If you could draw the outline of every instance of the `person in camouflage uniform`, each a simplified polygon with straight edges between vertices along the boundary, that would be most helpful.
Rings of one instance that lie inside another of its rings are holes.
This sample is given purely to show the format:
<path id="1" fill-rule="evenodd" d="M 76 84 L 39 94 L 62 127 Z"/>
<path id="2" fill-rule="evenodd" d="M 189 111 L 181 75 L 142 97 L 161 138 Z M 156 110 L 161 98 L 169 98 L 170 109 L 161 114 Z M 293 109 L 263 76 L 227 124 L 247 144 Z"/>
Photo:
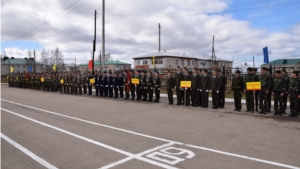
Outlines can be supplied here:
<path id="1" fill-rule="evenodd" d="M 261 89 L 259 93 L 259 107 L 261 111 L 260 110 L 259 114 L 266 114 L 268 107 L 268 100 L 269 92 L 271 91 L 272 85 L 271 78 L 266 72 L 267 68 L 266 67 L 262 67 L 264 68 L 261 68 L 260 82 L 261 82 Z"/>
<path id="2" fill-rule="evenodd" d="M 280 75 L 281 75 L 281 71 L 280 70 L 276 70 L 275 73 L 275 77 L 273 78 L 272 89 L 272 94 L 274 98 L 274 115 L 278 115 L 282 116 L 283 108 L 283 98 L 285 91 L 284 87 L 283 86 L 283 80 Z M 278 107 L 278 103 L 279 105 L 279 110 Z"/>
<path id="3" fill-rule="evenodd" d="M 293 70 L 290 81 L 289 82 L 289 86 L 288 90 L 290 102 L 290 113 L 289 117 L 298 117 L 299 107 L 300 107 L 299 103 L 300 95 L 300 81 L 298 77 L 299 73 L 300 72 L 294 71 Z"/>
<path id="4" fill-rule="evenodd" d="M 267 108 L 266 112 L 270 113 L 271 111 L 270 112 L 271 106 L 271 100 L 272 92 L 272 88 L 271 88 L 267 96 L 268 98 L 267 104 Z M 267 68 L 266 71 L 266 73 L 269 77 L 271 81 L 271 87 L 273 82 L 273 77 L 271 73 L 270 75 L 271 68 Z"/>
<path id="5" fill-rule="evenodd" d="M 259 112 L 258 109 L 258 103 L 259 99 L 258 98 L 259 92 L 257 89 L 255 92 L 255 97 L 254 95 L 255 99 L 255 111 L 258 112 Z M 253 68 L 252 73 L 253 73 L 255 77 L 253 78 L 258 79 L 259 79 L 259 76 L 257 74 L 257 68 Z"/>
<path id="6" fill-rule="evenodd" d="M 286 92 L 284 93 L 283 100 L 283 110 L 282 114 L 285 114 L 286 112 L 285 113 L 287 106 L 288 90 L 288 87 L 290 79 L 290 78 L 287 74 L 286 70 L 284 69 L 282 69 L 281 72 L 281 76 L 283 80 L 283 86 Z"/>
<path id="7" fill-rule="evenodd" d="M 234 111 L 236 111 L 240 112 L 242 108 L 241 102 L 242 96 L 242 94 L 244 90 L 244 80 L 240 75 L 241 71 L 237 70 L 235 73 L 235 77 L 232 79 L 232 83 L 231 87 L 233 92 L 234 97 L 234 101 L 235 107 Z"/>
<path id="8" fill-rule="evenodd" d="M 253 91 L 251 90 L 247 90 L 247 86 L 246 88 L 247 82 L 252 82 L 259 81 L 259 79 L 255 79 L 255 75 L 252 72 L 253 69 L 250 67 L 248 67 L 247 70 L 247 75 L 245 77 L 245 84 L 244 88 L 245 88 L 244 92 L 246 93 L 246 106 L 247 110 L 244 112 L 250 112 L 254 113 L 254 100 Z"/>

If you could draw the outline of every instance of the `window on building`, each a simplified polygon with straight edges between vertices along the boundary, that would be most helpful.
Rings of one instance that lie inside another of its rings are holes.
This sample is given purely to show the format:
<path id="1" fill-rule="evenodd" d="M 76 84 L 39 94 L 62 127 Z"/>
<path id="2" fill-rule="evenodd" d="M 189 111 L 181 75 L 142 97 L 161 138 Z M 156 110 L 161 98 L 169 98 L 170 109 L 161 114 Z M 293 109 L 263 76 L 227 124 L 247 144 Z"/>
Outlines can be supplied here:
<path id="1" fill-rule="evenodd" d="M 178 59 L 176 59 L 175 62 L 176 65 L 178 65 Z"/>
<path id="2" fill-rule="evenodd" d="M 140 60 L 138 60 L 137 63 L 137 65 L 140 65 Z"/>
<path id="3" fill-rule="evenodd" d="M 25 66 L 22 67 L 25 69 Z"/>
<path id="4" fill-rule="evenodd" d="M 192 66 L 196 65 L 195 64 L 195 61 L 192 61 Z"/>
<path id="5" fill-rule="evenodd" d="M 188 62 L 187 65 L 190 66 L 190 60 L 186 61 Z"/>
<path id="6" fill-rule="evenodd" d="M 148 65 L 149 64 L 148 60 L 143 60 L 143 65 Z"/>
<path id="7" fill-rule="evenodd" d="M 204 67 L 207 66 L 207 62 L 205 61 L 200 61 L 199 64 L 200 67 Z"/>
<path id="8" fill-rule="evenodd" d="M 17 65 L 17 68 L 19 68 L 19 65 Z"/>
<path id="9" fill-rule="evenodd" d="M 184 60 L 181 60 L 181 65 L 184 66 Z"/>
<path id="10" fill-rule="evenodd" d="M 155 62 L 155 64 L 163 64 L 163 59 L 156 59 Z"/>

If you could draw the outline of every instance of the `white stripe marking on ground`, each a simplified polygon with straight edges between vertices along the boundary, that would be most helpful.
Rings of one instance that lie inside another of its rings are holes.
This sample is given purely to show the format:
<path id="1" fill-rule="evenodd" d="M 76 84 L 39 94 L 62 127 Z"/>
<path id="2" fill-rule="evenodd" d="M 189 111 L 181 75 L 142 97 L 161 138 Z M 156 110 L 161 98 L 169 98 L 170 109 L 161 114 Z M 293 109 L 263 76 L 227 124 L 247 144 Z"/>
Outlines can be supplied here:
<path id="1" fill-rule="evenodd" d="M 39 124 L 53 129 L 61 132 L 72 136 L 83 140 L 96 145 L 106 148 L 111 150 L 136 159 L 155 165 L 159 166 L 163 168 L 170 169 L 177 169 L 177 168 L 169 166 L 165 164 L 161 163 L 141 157 L 136 157 L 136 155 L 122 150 L 108 145 L 104 144 L 88 138 L 84 137 L 68 131 L 62 129 L 39 121 L 25 116 L 11 111 L 3 108 L 0 109 L 3 110 L 9 113 L 23 118 L 28 120 Z"/>
<path id="2" fill-rule="evenodd" d="M 52 165 L 46 161 L 30 151 L 24 147 L 12 140 L 9 137 L 5 136 L 2 132 L 1 134 L 1 138 L 2 138 L 15 147 L 21 151 L 34 160 L 44 166 L 49 169 L 58 169 L 58 168 Z"/>
<path id="3" fill-rule="evenodd" d="M 170 140 L 157 137 L 144 134 L 120 128 L 110 126 L 94 122 L 85 120 L 78 118 L 61 114 L 42 109 L 26 105 L 7 100 L 1 99 L 2 101 L 25 107 L 44 112 L 72 119 L 87 123 L 112 129 L 125 132 L 128 133 L 140 136 L 157 140 L 162 141 L 169 142 L 173 142 L 176 144 L 177 144 L 190 147 L 207 151 L 214 152 L 220 154 L 226 155 L 239 158 L 260 162 L 277 166 L 293 169 L 300 169 L 299 167 L 288 165 L 276 162 L 260 159 L 242 155 L 226 152 L 213 149 L 204 147 L 187 144 Z"/>

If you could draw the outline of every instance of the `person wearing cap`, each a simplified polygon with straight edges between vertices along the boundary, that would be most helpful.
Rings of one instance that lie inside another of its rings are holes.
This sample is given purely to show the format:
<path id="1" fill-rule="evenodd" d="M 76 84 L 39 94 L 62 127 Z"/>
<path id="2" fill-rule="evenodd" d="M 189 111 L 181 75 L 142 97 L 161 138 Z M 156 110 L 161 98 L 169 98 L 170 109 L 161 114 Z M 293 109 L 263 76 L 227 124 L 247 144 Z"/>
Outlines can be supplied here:
<path id="1" fill-rule="evenodd" d="M 87 80 L 86 73 L 84 73 L 81 78 L 82 78 L 83 86 L 83 94 L 87 94 Z M 67 75 L 66 73 L 65 80 L 66 81 L 65 84 L 67 81 Z M 67 90 L 66 88 L 65 92 Z"/>
<path id="2" fill-rule="evenodd" d="M 114 72 L 113 81 L 114 96 L 115 100 L 116 99 L 119 97 L 118 92 L 118 91 L 119 85 L 118 87 L 119 83 L 118 79 L 119 81 L 118 74 L 117 72 Z"/>
<path id="3" fill-rule="evenodd" d="M 101 71 L 98 71 L 98 86 L 99 90 L 98 88 L 99 92 L 99 97 L 103 97 L 103 75 Z"/>
<path id="4" fill-rule="evenodd" d="M 135 75 L 133 70 L 131 70 L 130 75 L 130 88 L 131 96 L 131 100 L 135 100 L 135 89 L 136 91 L 135 87 L 136 89 L 136 85 L 132 83 L 132 79 L 135 78 Z"/>
<path id="5" fill-rule="evenodd" d="M 250 67 L 248 67 L 247 70 L 247 74 L 245 76 L 245 82 L 244 91 L 246 95 L 246 109 L 248 109 L 244 112 L 250 112 L 254 113 L 254 97 L 253 92 L 252 90 L 248 90 L 247 87 L 247 83 L 250 82 L 255 82 L 260 80 L 255 78 L 257 77 L 252 73 L 253 69 Z"/>
<path id="6" fill-rule="evenodd" d="M 183 102 L 184 104 L 182 105 L 186 106 L 190 106 L 190 88 L 181 88 L 181 95 L 183 98 Z M 182 70 L 184 71 L 183 76 L 182 82 L 183 81 L 191 81 L 192 79 L 192 77 L 190 75 L 187 67 L 186 67 Z"/>
<path id="7" fill-rule="evenodd" d="M 173 96 L 173 91 L 175 87 L 175 80 L 173 76 L 172 77 L 171 72 L 172 71 L 168 70 L 167 75 L 167 79 L 166 83 L 168 98 L 169 103 L 167 104 L 172 105 L 173 105 L 174 101 Z"/>
<path id="8" fill-rule="evenodd" d="M 141 89 L 141 93 L 143 97 L 142 101 L 147 101 L 147 91 L 146 76 L 147 72 L 146 71 L 142 71 L 142 74 L 140 78 L 141 87 L 140 91 Z"/>
<path id="9" fill-rule="evenodd" d="M 211 78 L 210 77 L 207 73 L 208 71 L 207 69 L 203 69 L 202 72 L 203 74 L 201 80 L 201 87 L 200 91 L 202 91 L 202 103 L 201 107 L 204 108 L 208 108 L 208 99 L 210 87 L 210 82 Z"/>
<path id="10" fill-rule="evenodd" d="M 254 98 L 255 96 L 255 111 L 258 112 L 259 112 L 258 109 L 258 98 L 259 92 L 257 89 L 255 92 Z M 253 68 L 252 70 L 252 74 L 253 73 L 255 77 L 253 78 L 258 79 L 259 79 L 259 76 L 257 74 L 257 68 Z"/>
<path id="11" fill-rule="evenodd" d="M 152 102 L 153 100 L 153 89 L 154 87 L 152 73 L 150 69 L 147 74 L 147 78 L 146 80 L 148 91 L 148 96 L 149 100 L 148 98 L 147 102 Z"/>
<path id="12" fill-rule="evenodd" d="M 113 77 L 112 72 L 113 71 L 109 70 L 108 83 L 108 87 L 109 97 L 112 98 L 113 98 Z"/>
<path id="13" fill-rule="evenodd" d="M 286 112 L 287 105 L 288 91 L 288 87 L 290 79 L 290 78 L 287 74 L 286 70 L 284 69 L 282 69 L 281 72 L 281 77 L 283 81 L 283 87 L 285 92 L 283 98 L 283 109 L 282 114 L 285 114 Z"/>
<path id="14" fill-rule="evenodd" d="M 79 95 L 82 95 L 82 87 L 83 85 L 82 76 L 80 72 L 79 71 L 77 76 L 78 82 L 78 87 Z"/>
<path id="15" fill-rule="evenodd" d="M 201 83 L 202 75 L 202 69 L 198 69 L 198 78 L 199 76 L 198 81 L 198 87 L 197 91 L 198 95 L 198 106 L 202 106 L 202 81 Z"/>
<path id="16" fill-rule="evenodd" d="M 104 97 L 108 97 L 108 87 L 109 89 L 108 80 L 108 76 L 106 71 L 104 71 L 103 78 L 103 95 Z"/>
<path id="17" fill-rule="evenodd" d="M 125 98 L 124 99 L 128 100 L 129 98 L 130 84 L 130 76 L 129 71 L 124 71 L 124 80 L 125 94 Z"/>
<path id="18" fill-rule="evenodd" d="M 261 89 L 259 93 L 259 106 L 260 110 L 259 114 L 266 114 L 268 106 L 268 95 L 271 90 L 272 86 L 271 79 L 269 75 L 267 74 L 266 73 L 267 68 L 266 67 L 262 67 L 264 68 L 261 68 L 261 73 L 259 78 L 260 78 L 261 85 Z"/>
<path id="19" fill-rule="evenodd" d="M 291 78 L 289 82 L 289 86 L 288 90 L 290 103 L 290 113 L 289 117 L 298 117 L 299 110 L 300 104 L 299 106 L 300 92 L 300 81 L 298 77 L 297 77 L 299 74 L 299 72 L 295 71 L 293 71 L 291 75 Z"/>
<path id="20" fill-rule="evenodd" d="M 118 76 L 118 80 L 119 84 L 118 82 L 119 90 L 120 98 L 123 98 L 124 93 L 123 92 L 124 82 L 124 78 L 122 73 L 119 73 Z"/>
<path id="21" fill-rule="evenodd" d="M 219 95 L 221 83 L 221 79 L 220 78 L 217 74 L 217 70 L 213 70 L 213 76 L 211 76 L 210 91 L 212 94 L 212 107 L 213 105 L 212 109 L 218 109 L 219 107 Z"/>
<path id="22" fill-rule="evenodd" d="M 283 108 L 283 97 L 285 92 L 284 90 L 283 83 L 283 79 L 281 77 L 281 72 L 280 70 L 276 70 L 275 73 L 275 77 L 273 78 L 272 89 L 272 94 L 274 98 L 274 115 L 278 115 L 282 116 Z M 278 103 L 279 105 L 279 110 L 278 107 Z"/>
<path id="23" fill-rule="evenodd" d="M 199 87 L 197 86 L 199 86 L 198 82 L 199 84 L 199 79 L 200 77 L 198 75 L 198 69 L 195 67 L 193 70 L 193 72 L 191 76 L 191 92 L 192 107 L 198 107 L 199 105 L 198 106 L 199 101 L 198 100 L 199 96 L 198 95 Z"/>
<path id="24" fill-rule="evenodd" d="M 159 72 L 156 70 L 154 74 L 154 76 L 153 80 L 154 84 L 152 85 L 154 85 L 155 95 L 155 100 L 152 102 L 156 103 L 159 103 L 160 97 L 161 80 L 161 78 L 159 76 Z"/>
<path id="25" fill-rule="evenodd" d="M 180 86 L 180 82 L 181 82 L 183 78 L 183 74 L 180 67 L 178 65 L 177 67 L 177 71 L 175 75 L 175 87 L 176 91 L 177 101 L 176 105 L 182 105 L 182 98 Z"/>
<path id="26" fill-rule="evenodd" d="M 242 96 L 244 89 L 244 79 L 240 76 L 241 72 L 240 70 L 236 70 L 235 75 L 232 80 L 232 84 L 231 87 L 234 97 L 234 103 L 235 107 L 234 111 L 236 111 L 240 112 L 242 108 L 241 102 Z"/>
<path id="27" fill-rule="evenodd" d="M 221 70 L 222 69 L 217 69 L 217 73 L 220 79 L 220 84 L 221 82 L 220 86 L 219 97 L 219 108 L 224 108 L 225 104 L 225 94 L 227 82 L 227 77 L 224 75 L 223 74 Z"/>

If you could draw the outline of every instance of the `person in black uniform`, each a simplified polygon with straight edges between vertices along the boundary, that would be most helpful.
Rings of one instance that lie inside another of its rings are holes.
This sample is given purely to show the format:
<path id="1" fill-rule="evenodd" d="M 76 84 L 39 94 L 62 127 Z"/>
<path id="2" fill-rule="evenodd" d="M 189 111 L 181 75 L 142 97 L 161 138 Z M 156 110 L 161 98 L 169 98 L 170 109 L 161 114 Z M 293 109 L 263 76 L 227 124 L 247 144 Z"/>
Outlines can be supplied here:
<path id="1" fill-rule="evenodd" d="M 108 87 L 109 97 L 111 97 L 112 99 L 113 95 L 113 78 L 111 70 L 109 70 L 108 85 Z"/>
<path id="2" fill-rule="evenodd" d="M 198 69 L 195 67 L 193 70 L 192 78 L 191 89 L 192 103 L 192 107 L 198 107 L 198 102 L 199 104 L 198 97 L 199 99 L 198 93 L 199 95 L 198 91 L 199 91 L 198 85 L 199 87 L 198 81 L 199 83 Z"/>
<path id="3" fill-rule="evenodd" d="M 151 70 L 149 70 L 147 74 L 147 78 L 146 80 L 148 91 L 148 98 L 150 98 L 146 101 L 151 102 L 153 101 L 153 79 Z"/>
<path id="4" fill-rule="evenodd" d="M 94 82 L 95 90 L 95 96 L 98 96 L 99 94 L 99 76 L 97 70 L 95 70 L 95 76 L 94 74 L 95 84 Z"/>
<path id="5" fill-rule="evenodd" d="M 169 103 L 167 104 L 172 105 L 173 105 L 174 100 L 173 97 L 173 91 L 175 87 L 175 80 L 173 76 L 171 76 L 171 71 L 168 71 L 167 75 L 167 79 L 166 84 L 168 97 Z"/>
<path id="6" fill-rule="evenodd" d="M 114 92 L 114 98 L 116 98 L 117 100 L 118 96 L 118 91 L 119 85 L 118 87 L 119 83 L 119 79 L 117 75 L 118 75 L 117 72 L 114 72 L 113 82 Z"/>
<path id="7" fill-rule="evenodd" d="M 177 71 L 175 75 L 175 87 L 176 91 L 177 101 L 176 105 L 182 105 L 182 97 L 181 93 L 180 82 L 182 81 L 183 77 L 183 73 L 182 73 L 180 68 L 178 65 L 177 70 Z"/>
<path id="8" fill-rule="evenodd" d="M 124 80 L 125 94 L 125 98 L 123 98 L 128 100 L 129 98 L 130 84 L 130 80 L 128 78 L 128 73 L 130 72 L 126 71 L 124 73 Z"/>
<path id="9" fill-rule="evenodd" d="M 202 84 L 201 80 L 202 76 L 202 69 L 198 69 L 198 78 L 199 76 L 198 81 L 198 91 L 197 89 L 198 95 L 198 105 L 201 106 L 202 106 L 202 86 L 201 88 Z"/>
<path id="10" fill-rule="evenodd" d="M 92 84 L 90 83 L 90 79 L 92 79 L 92 77 L 89 71 L 88 73 L 87 79 L 88 89 L 88 95 L 92 95 Z"/>
<path id="11" fill-rule="evenodd" d="M 224 75 L 223 74 L 221 71 L 221 69 L 218 69 L 217 72 L 220 79 L 220 84 L 221 82 L 220 86 L 219 97 L 219 108 L 224 108 L 225 104 L 225 94 L 227 82 L 227 77 Z"/>
<path id="12" fill-rule="evenodd" d="M 119 88 L 120 98 L 123 98 L 123 92 L 124 82 L 124 78 L 121 72 L 120 74 L 119 72 L 118 77 L 118 84 Z"/>
<path id="13" fill-rule="evenodd" d="M 190 106 L 190 88 L 182 88 L 182 94 L 183 98 L 184 102 L 183 100 L 184 104 L 182 105 L 189 106 Z M 189 74 L 188 70 L 185 66 L 184 70 L 183 77 L 182 81 L 190 81 L 192 80 L 190 75 Z M 185 90 L 185 94 L 184 92 Z"/>
<path id="14" fill-rule="evenodd" d="M 135 100 L 135 84 L 132 83 L 132 78 L 135 78 L 134 73 L 133 69 L 132 71 L 131 69 L 130 80 L 130 88 L 131 96 L 131 100 Z"/>
<path id="15" fill-rule="evenodd" d="M 142 90 L 141 90 L 143 97 L 142 101 L 147 101 L 147 93 L 148 91 L 146 79 L 147 81 L 146 73 L 147 75 L 147 73 L 146 69 L 145 71 L 142 71 L 142 74 L 140 82 L 141 80 L 141 84 Z"/>
<path id="16" fill-rule="evenodd" d="M 219 105 L 219 95 L 221 83 L 221 79 L 220 78 L 217 74 L 217 70 L 213 70 L 213 76 L 211 78 L 210 92 L 212 92 L 212 105 L 213 105 L 212 109 L 218 109 Z"/>
<path id="17" fill-rule="evenodd" d="M 103 76 L 101 71 L 98 71 L 98 75 L 99 73 L 98 78 L 99 78 L 98 83 L 99 93 L 99 97 L 102 97 L 103 95 Z"/>
<path id="18" fill-rule="evenodd" d="M 104 97 L 108 97 L 108 78 L 107 73 L 108 72 L 104 71 L 103 78 L 103 85 Z"/>
<path id="19" fill-rule="evenodd" d="M 203 71 L 203 74 L 201 80 L 201 85 L 202 83 L 201 87 L 202 93 L 202 106 L 200 107 L 207 108 L 208 108 L 208 100 L 209 92 L 210 82 L 210 78 L 208 74 L 207 76 L 207 69 L 203 69 L 202 73 Z"/>
<path id="20" fill-rule="evenodd" d="M 155 98 L 154 102 L 157 103 L 159 103 L 160 95 L 161 81 L 160 76 L 159 78 L 159 73 L 156 69 L 154 76 L 153 80 L 154 80 L 155 97 Z"/>
<path id="21" fill-rule="evenodd" d="M 140 80 L 141 74 L 140 76 L 141 72 L 140 69 L 138 72 L 136 69 L 135 74 L 135 79 L 138 79 L 139 80 L 139 84 L 137 84 L 135 85 L 136 93 L 137 98 L 136 101 L 140 101 L 141 99 L 141 94 L 142 96 L 141 92 L 141 88 L 140 90 L 141 84 Z"/>

